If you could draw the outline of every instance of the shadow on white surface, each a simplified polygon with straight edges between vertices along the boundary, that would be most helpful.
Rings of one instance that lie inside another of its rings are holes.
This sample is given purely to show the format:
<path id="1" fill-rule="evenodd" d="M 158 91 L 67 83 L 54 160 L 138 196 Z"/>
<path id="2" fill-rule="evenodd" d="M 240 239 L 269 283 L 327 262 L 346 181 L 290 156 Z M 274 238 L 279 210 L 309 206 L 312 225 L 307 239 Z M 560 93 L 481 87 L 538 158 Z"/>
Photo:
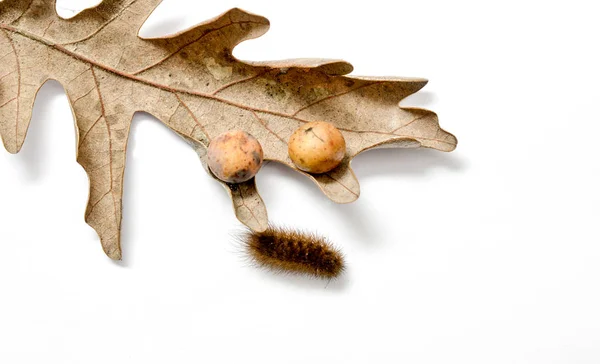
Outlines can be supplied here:
<path id="1" fill-rule="evenodd" d="M 315 195 L 320 199 L 314 207 L 316 209 L 320 209 L 325 208 L 332 211 L 335 216 L 330 217 L 336 221 L 334 225 L 341 224 L 360 240 L 367 242 L 367 245 L 375 245 L 381 237 L 381 230 L 378 226 L 377 215 L 372 213 L 371 209 L 366 200 L 360 198 L 355 202 L 348 204 L 338 204 L 331 201 L 323 194 L 315 184 L 303 175 L 285 165 L 273 161 L 261 174 L 272 174 L 277 177 L 274 180 L 280 179 L 287 179 L 299 184 L 297 187 L 298 191 L 304 190 L 306 194 Z M 267 186 L 262 187 L 259 180 L 258 187 L 260 191 L 265 190 L 264 196 L 269 193 Z"/>
<path id="2" fill-rule="evenodd" d="M 101 3 L 101 0 L 56 0 L 56 10 L 57 14 L 63 18 L 68 19 L 72 18 L 78 14 L 85 9 L 94 7 Z"/>
<path id="3" fill-rule="evenodd" d="M 379 149 L 368 151 L 357 156 L 352 163 L 352 167 L 356 174 L 359 181 L 375 176 L 387 175 L 399 178 L 400 182 L 402 177 L 409 176 L 426 176 L 432 169 L 441 168 L 457 172 L 464 172 L 467 167 L 466 161 L 460 159 L 457 154 L 447 153 L 431 149 Z"/>
<path id="4" fill-rule="evenodd" d="M 257 267 L 252 263 L 245 263 L 245 269 L 253 269 L 253 275 L 257 276 L 262 281 L 269 281 L 280 286 L 285 287 L 293 286 L 300 289 L 339 292 L 343 291 L 350 286 L 350 275 L 347 268 L 339 278 L 329 280 L 316 278 L 304 275 L 275 272 L 265 268 Z"/>
<path id="5" fill-rule="evenodd" d="M 28 183 L 36 183 L 40 182 L 47 170 L 52 152 L 50 148 L 48 135 L 51 130 L 48 123 L 55 122 L 66 122 L 74 125 L 73 119 L 65 120 L 58 120 L 52 117 L 54 109 L 55 101 L 60 98 L 65 98 L 65 93 L 63 87 L 57 82 L 52 80 L 45 83 L 40 90 L 36 98 L 33 110 L 31 122 L 22 150 L 11 158 L 12 163 L 15 169 L 21 178 Z M 73 133 L 71 137 L 74 142 L 75 139 L 75 130 L 73 126 Z M 73 161 L 75 161 L 75 154 L 73 154 Z"/>
<path id="6" fill-rule="evenodd" d="M 150 22 L 147 21 L 139 30 L 139 36 L 146 39 L 159 38 L 175 34 L 182 31 L 181 26 L 182 23 L 185 23 L 185 16 L 181 15 L 177 15 L 166 18 L 159 18 L 159 20 Z"/>
<path id="7" fill-rule="evenodd" d="M 333 204 L 332 209 L 338 218 L 338 223 L 350 231 L 354 237 L 368 247 L 374 247 L 380 244 L 381 241 L 385 241 L 385 229 L 380 225 L 383 224 L 377 213 L 372 212 L 373 207 L 364 202 L 366 199 L 360 199 L 355 202 L 350 204 Z"/>
<path id="8" fill-rule="evenodd" d="M 420 107 L 427 108 L 438 100 L 434 92 L 427 91 L 420 91 L 407 97 L 403 99 L 400 103 L 401 106 L 406 107 Z"/>
<path id="9" fill-rule="evenodd" d="M 360 184 L 372 178 L 391 177 L 401 185 L 403 181 L 409 178 L 429 178 L 428 176 L 434 169 L 445 169 L 457 173 L 463 173 L 467 167 L 467 163 L 456 154 L 446 153 L 435 150 L 422 148 L 423 149 L 380 149 L 368 151 L 357 156 L 352 163 L 352 167 Z M 326 208 L 333 212 L 336 225 L 341 224 L 366 246 L 377 246 L 380 241 L 386 241 L 385 230 L 381 224 L 385 223 L 380 217 L 379 208 L 375 206 L 365 197 L 361 197 L 355 202 L 348 204 L 337 204 L 329 201 L 316 185 L 307 178 L 281 163 L 270 163 L 261 173 L 272 183 L 276 183 L 276 179 L 293 179 L 299 190 L 303 189 L 308 194 L 315 194 L 321 197 L 322 204 L 314 208 Z M 270 198 L 268 188 L 277 185 L 262 184 L 259 178 L 258 187 L 264 197 Z M 272 180 L 267 174 L 272 174 L 277 178 Z"/>
<path id="10" fill-rule="evenodd" d="M 135 189 L 130 186 L 136 186 L 141 183 L 136 172 L 136 163 L 132 163 L 134 158 L 133 154 L 136 146 L 138 130 L 142 123 L 154 121 L 161 123 L 150 115 L 146 113 L 136 112 L 133 117 L 130 127 L 126 153 L 126 159 L 125 166 L 122 204 L 121 240 L 122 260 L 118 261 L 112 261 L 115 265 L 126 268 L 131 267 L 135 253 L 135 245 L 136 241 L 135 236 L 134 218 L 137 214 L 136 207 L 136 196 Z"/>
<path id="11" fill-rule="evenodd" d="M 153 141 L 158 148 L 163 148 L 168 144 L 175 143 L 181 145 L 183 149 L 194 155 L 192 164 L 186 164 L 186 168 L 199 169 L 204 173 L 204 169 L 199 158 L 195 156 L 193 149 L 184 139 L 151 114 L 139 111 L 134 114 L 129 133 L 123 191 L 123 207 L 121 233 L 122 261 L 113 261 L 117 266 L 126 267 L 131 267 L 136 255 L 136 247 L 135 242 L 139 240 L 136 236 L 136 231 L 141 231 L 140 222 L 137 216 L 142 212 L 135 209 L 140 206 L 138 188 L 146 182 L 139 177 L 143 174 L 138 170 L 139 162 L 136 157 L 138 137 L 143 134 L 140 129 L 146 124 L 153 124 L 160 128 L 160 138 Z M 224 189 L 217 183 L 208 183 L 209 188 L 202 193 L 214 194 L 225 207 L 231 205 L 231 200 Z M 190 201 L 190 205 L 200 204 L 200 201 Z M 160 193 L 168 193 L 167 190 Z"/>
<path id="12" fill-rule="evenodd" d="M 163 128 L 164 139 L 171 138 L 177 142 L 186 143 L 176 135 L 174 132 L 152 115 L 145 112 L 136 112 L 133 117 L 130 128 L 127 146 L 122 203 L 121 241 L 122 257 L 122 261 L 113 261 L 115 265 L 128 268 L 132 266 L 134 259 L 137 239 L 135 238 L 136 222 L 135 218 L 138 214 L 136 207 L 140 205 L 136 203 L 137 195 L 135 186 L 139 186 L 143 181 L 139 179 L 140 172 L 138 174 L 134 155 L 140 127 L 145 123 L 155 123 Z"/>

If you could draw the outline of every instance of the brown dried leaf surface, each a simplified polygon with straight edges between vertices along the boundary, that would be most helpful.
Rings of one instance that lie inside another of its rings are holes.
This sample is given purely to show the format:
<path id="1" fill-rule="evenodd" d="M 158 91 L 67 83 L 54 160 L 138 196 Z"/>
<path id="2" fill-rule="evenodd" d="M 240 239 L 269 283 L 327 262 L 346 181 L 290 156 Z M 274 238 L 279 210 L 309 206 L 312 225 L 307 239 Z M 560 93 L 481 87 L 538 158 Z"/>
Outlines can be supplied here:
<path id="1" fill-rule="evenodd" d="M 381 146 L 416 147 L 423 146 L 451 152 L 456 146 L 456 138 L 440 128 L 435 114 L 428 110 L 398 107 L 400 100 L 422 88 L 427 82 L 421 79 L 349 77 L 352 66 L 344 61 L 307 59 L 271 62 L 244 62 L 233 57 L 232 50 L 239 42 L 261 36 L 268 30 L 269 23 L 265 18 L 235 9 L 181 33 L 164 38 L 143 39 L 138 36 L 138 30 L 161 0 L 106 0 L 95 8 L 85 10 L 72 19 L 62 19 L 55 13 L 55 0 L 4 0 L 0 5 L 0 132 L 7 151 L 15 153 L 21 149 L 29 124 L 36 93 L 47 80 L 55 79 L 64 86 L 76 119 L 78 151 L 77 159 L 89 175 L 90 191 L 86 220 L 99 234 L 106 254 L 113 259 L 121 258 L 120 238 L 121 208 L 126 150 L 132 116 L 138 110 L 152 114 L 189 142 L 198 153 L 205 167 L 206 148 L 211 139 L 226 130 L 241 129 L 255 136 L 262 144 L 266 160 L 274 160 L 295 168 L 287 154 L 287 140 L 296 128 L 306 122 L 322 120 L 334 123 L 343 133 L 347 142 L 348 156 L 339 168 L 327 174 L 310 177 L 332 201 L 343 203 L 354 201 L 359 196 L 359 185 L 349 165 L 353 157 L 365 150 Z M 224 185 L 232 198 L 237 218 L 253 230 L 260 231 L 267 229 L 266 209 L 253 180 L 240 185 Z"/>

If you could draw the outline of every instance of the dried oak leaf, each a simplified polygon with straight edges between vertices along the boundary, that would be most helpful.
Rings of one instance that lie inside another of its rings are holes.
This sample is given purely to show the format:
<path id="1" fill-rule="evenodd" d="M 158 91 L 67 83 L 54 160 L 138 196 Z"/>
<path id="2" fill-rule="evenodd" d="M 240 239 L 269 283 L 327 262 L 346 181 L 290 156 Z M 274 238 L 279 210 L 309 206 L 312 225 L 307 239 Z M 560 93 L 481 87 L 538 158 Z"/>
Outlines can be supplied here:
<path id="1" fill-rule="evenodd" d="M 296 128 L 306 122 L 322 120 L 334 123 L 346 137 L 348 153 L 341 166 L 327 174 L 313 176 L 299 171 L 314 181 L 331 200 L 341 203 L 353 202 L 359 196 L 359 185 L 349 165 L 352 158 L 361 152 L 376 147 L 427 147 L 450 152 L 456 147 L 456 138 L 439 127 L 437 116 L 429 110 L 400 107 L 399 101 L 423 87 L 427 81 L 422 79 L 349 77 L 353 66 L 343 61 L 306 59 L 270 62 L 243 62 L 232 56 L 232 49 L 240 42 L 261 36 L 268 30 L 269 21 L 236 8 L 183 32 L 163 38 L 143 39 L 138 36 L 139 29 L 161 0 L 106 0 L 95 8 L 85 10 L 72 19 L 62 19 L 55 13 L 55 0 L 4 0 L 0 4 L 0 133 L 7 151 L 15 153 L 21 149 L 29 124 L 36 93 L 47 80 L 54 79 L 63 85 L 70 101 L 76 122 L 77 140 L 77 159 L 89 175 L 90 191 L 85 220 L 99 234 L 104 251 L 112 259 L 121 259 L 120 237 L 122 194 L 127 142 L 133 113 L 140 110 L 152 114 L 190 143 L 196 149 L 206 169 L 206 148 L 212 138 L 229 129 L 242 129 L 255 136 L 262 144 L 266 160 L 277 161 L 295 169 L 287 153 L 287 140 Z M 267 228 L 267 212 L 252 180 L 240 185 L 224 185 L 231 196 L 238 219 L 253 230 L 261 231 Z"/>

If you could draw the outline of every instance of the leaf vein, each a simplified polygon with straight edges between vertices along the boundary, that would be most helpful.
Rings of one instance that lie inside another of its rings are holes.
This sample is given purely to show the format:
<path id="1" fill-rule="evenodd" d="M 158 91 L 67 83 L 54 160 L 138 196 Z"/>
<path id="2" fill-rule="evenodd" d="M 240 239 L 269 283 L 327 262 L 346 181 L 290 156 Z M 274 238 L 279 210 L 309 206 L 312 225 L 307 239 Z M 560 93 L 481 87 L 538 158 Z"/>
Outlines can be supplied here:
<path id="1" fill-rule="evenodd" d="M 112 137 L 110 127 L 106 118 L 106 112 L 104 103 L 100 89 L 100 85 L 93 67 L 90 66 L 91 71 L 98 93 L 99 101 L 101 108 L 102 115 L 107 129 L 108 137 L 109 148 L 108 150 L 109 154 L 110 172 L 110 190 L 112 193 L 114 186 L 113 172 Z M 113 192 L 112 196 L 113 198 L 113 204 L 115 220 L 115 223 L 118 227 L 119 223 L 117 220 L 117 202 Z"/>
<path id="2" fill-rule="evenodd" d="M 16 68 L 15 70 L 13 70 L 9 72 L 4 75 L 0 76 L 0 81 L 6 77 L 10 75 L 15 73 L 16 72 Z"/>
<path id="3" fill-rule="evenodd" d="M 80 146 L 83 145 L 83 144 L 86 139 L 88 135 L 91 131 L 103 117 L 103 115 L 100 115 L 96 120 L 84 134 L 81 139 Z"/>
<path id="4" fill-rule="evenodd" d="M 100 197 L 97 201 L 90 205 L 88 212 L 86 216 L 86 219 L 90 216 L 93 211 L 102 200 L 112 192 L 112 189 L 110 189 Z"/>
<path id="5" fill-rule="evenodd" d="M 135 3 L 139 0 L 134 0 L 115 15 L 111 18 L 109 19 L 97 29 L 95 31 L 88 35 L 84 37 L 77 40 L 62 44 L 65 45 L 70 45 L 83 42 L 92 38 L 93 37 L 122 15 L 125 11 Z"/>
<path id="6" fill-rule="evenodd" d="M 177 93 L 174 93 L 177 99 L 180 103 L 188 112 L 194 121 L 202 130 L 204 134 L 210 143 L 211 138 L 208 133 L 204 127 L 199 121 L 187 105 L 180 97 Z"/>
<path id="7" fill-rule="evenodd" d="M 91 94 L 95 89 L 95 87 L 94 87 L 88 91 L 84 94 L 78 97 L 74 100 L 72 101 L 74 105 L 76 103 L 85 97 Z"/>
<path id="8" fill-rule="evenodd" d="M 25 36 L 54 48 L 55 49 L 78 60 L 98 67 L 106 71 L 131 80 L 137 82 L 164 90 L 172 93 L 187 94 L 213 100 L 233 106 L 243 110 L 259 112 L 291 119 L 304 123 L 310 122 L 310 120 L 306 120 L 293 115 L 280 112 L 256 108 L 248 106 L 232 101 L 208 94 L 191 90 L 179 89 L 157 83 L 147 79 L 120 71 L 98 63 L 82 55 L 73 52 L 59 45 L 51 44 L 44 40 L 10 26 L 0 24 L 0 27 L 15 32 L 19 32 Z M 382 132 L 374 130 L 356 130 L 345 128 L 338 128 L 339 130 L 356 133 L 370 133 L 395 137 L 405 137 L 417 140 L 434 140 L 438 142 L 452 145 L 456 144 L 439 139 L 435 139 L 422 137 L 416 137 L 409 135 L 394 134 L 389 132 Z"/>
<path id="9" fill-rule="evenodd" d="M 260 222 L 256 216 L 251 208 L 247 206 L 245 202 L 245 198 L 242 191 L 242 186 L 240 186 L 240 187 L 238 190 L 242 203 L 241 207 L 242 206 L 246 208 L 257 223 L 260 224 Z"/>
<path id="10" fill-rule="evenodd" d="M 376 81 L 378 82 L 373 82 L 364 84 L 357 87 L 337 94 L 331 95 L 315 101 L 303 107 L 298 110 L 293 114 L 291 115 L 295 116 L 299 114 L 301 112 L 315 105 L 325 101 L 345 95 L 356 91 L 364 88 L 380 84 L 385 82 L 383 81 Z"/>
<path id="11" fill-rule="evenodd" d="M 10 23 L 13 24 L 19 21 L 24 15 L 30 9 L 32 4 L 33 4 L 34 0 L 30 0 L 29 4 L 27 6 L 23 12 L 16 18 Z"/>
<path id="12" fill-rule="evenodd" d="M 150 65 L 131 73 L 131 75 L 137 75 L 141 73 L 151 69 L 163 63 L 169 59 L 174 56 L 187 47 L 199 41 L 205 37 L 215 32 L 223 29 L 232 25 L 235 25 L 252 23 L 256 24 L 258 22 L 250 21 L 240 21 L 238 22 L 233 22 L 217 28 L 212 29 L 204 33 L 200 36 L 189 42 L 180 47 L 173 52 L 164 57 L 160 60 Z"/>
<path id="13" fill-rule="evenodd" d="M 265 129 L 276 137 L 282 142 L 287 145 L 287 142 L 271 129 L 257 114 L 254 110 L 251 110 L 251 112 L 256 119 L 262 124 Z"/>
<path id="14" fill-rule="evenodd" d="M 329 178 L 331 179 L 340 185 L 352 194 L 358 197 L 359 195 L 353 191 L 343 183 L 329 174 L 330 173 L 325 173 L 324 175 Z"/>
<path id="15" fill-rule="evenodd" d="M 250 77 L 243 79 L 234 81 L 223 86 L 212 92 L 211 95 L 214 96 L 228 88 L 237 85 L 247 82 L 248 82 L 264 75 L 265 75 L 271 71 L 273 71 L 269 69 L 267 69 L 254 75 Z"/>
<path id="16" fill-rule="evenodd" d="M 403 128 L 405 128 L 409 126 L 410 125 L 415 122 L 423 119 L 428 116 L 430 115 L 426 114 L 415 118 L 408 123 L 397 128 L 392 131 L 391 133 L 394 133 Z"/>
<path id="17" fill-rule="evenodd" d="M 20 120 L 20 106 L 21 84 L 21 71 L 20 66 L 21 68 L 20 62 L 13 39 L 7 31 L 3 29 L 3 31 L 9 42 L 14 53 L 16 62 L 16 70 L 18 75 L 17 88 L 17 97 L 16 95 L 17 102 L 16 111 L 15 132 L 15 151 L 19 149 L 18 132 Z"/>
<path id="18" fill-rule="evenodd" d="M 18 99 L 16 98 L 18 97 L 14 97 L 10 99 L 1 105 L 0 104 L 0 108 L 1 108 Z"/>

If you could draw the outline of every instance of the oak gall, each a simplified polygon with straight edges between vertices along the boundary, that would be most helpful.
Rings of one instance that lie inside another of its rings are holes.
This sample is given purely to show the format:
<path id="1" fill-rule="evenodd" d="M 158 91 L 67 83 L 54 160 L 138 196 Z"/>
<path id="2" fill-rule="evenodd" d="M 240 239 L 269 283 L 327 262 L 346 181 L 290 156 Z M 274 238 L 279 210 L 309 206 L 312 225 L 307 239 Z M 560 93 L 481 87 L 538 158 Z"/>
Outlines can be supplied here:
<path id="1" fill-rule="evenodd" d="M 207 157 L 209 169 L 219 179 L 228 183 L 241 183 L 249 180 L 255 176 L 261 167 L 263 160 L 263 150 L 258 140 L 251 135 L 241 130 L 234 130 L 223 133 L 211 141 L 209 145 Z"/>
<path id="2" fill-rule="evenodd" d="M 338 166 L 344 158 L 346 151 L 346 145 L 345 140 L 342 134 L 333 124 L 326 122 L 310 122 L 297 129 L 292 135 L 288 144 L 288 153 L 294 164 L 303 171 L 315 174 L 325 173 L 330 171 Z"/>

